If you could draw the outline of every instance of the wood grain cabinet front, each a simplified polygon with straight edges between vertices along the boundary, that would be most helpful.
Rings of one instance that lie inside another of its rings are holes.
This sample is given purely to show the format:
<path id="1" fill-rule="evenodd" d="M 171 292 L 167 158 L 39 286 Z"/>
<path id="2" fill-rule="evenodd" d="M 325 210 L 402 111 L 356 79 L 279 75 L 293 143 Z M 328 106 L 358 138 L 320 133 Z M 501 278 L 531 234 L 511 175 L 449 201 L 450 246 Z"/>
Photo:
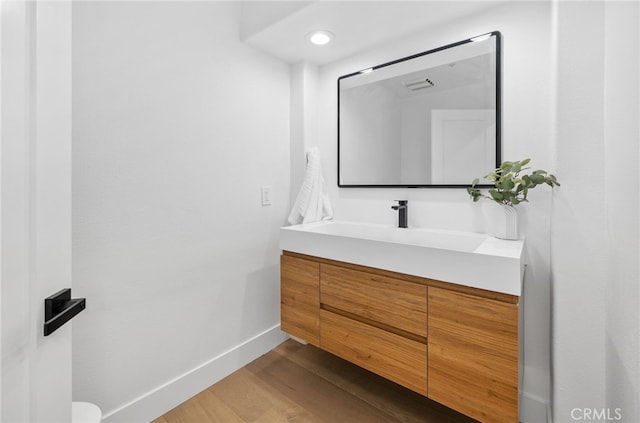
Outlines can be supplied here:
<path id="1" fill-rule="evenodd" d="M 319 262 L 282 254 L 281 259 L 281 329 L 290 334 L 316 346 L 320 346 L 319 317 Z"/>
<path id="2" fill-rule="evenodd" d="M 429 331 L 428 354 L 428 397 L 482 422 L 518 422 L 518 389 L 519 375 L 518 352 L 518 304 L 500 301 L 434 287 L 428 287 L 429 311 L 428 319 Z"/>
<path id="3" fill-rule="evenodd" d="M 425 285 L 409 282 L 394 278 L 327 264 L 321 264 L 320 291 L 320 301 L 323 306 L 350 313 L 386 328 L 391 331 L 404 332 L 423 338 L 427 337 L 427 303 L 426 299 L 427 289 Z"/>
<path id="4" fill-rule="evenodd" d="M 425 285 L 409 282 L 389 276 L 329 264 L 320 263 L 320 294 L 321 312 L 320 317 L 321 337 L 321 348 L 423 395 L 427 393 L 426 367 L 427 305 L 426 297 L 427 289 Z"/>
<path id="5" fill-rule="evenodd" d="M 321 310 L 321 347 L 325 350 L 423 395 L 427 395 L 426 362 L 427 346 L 424 344 L 335 313 L 325 310 Z"/>

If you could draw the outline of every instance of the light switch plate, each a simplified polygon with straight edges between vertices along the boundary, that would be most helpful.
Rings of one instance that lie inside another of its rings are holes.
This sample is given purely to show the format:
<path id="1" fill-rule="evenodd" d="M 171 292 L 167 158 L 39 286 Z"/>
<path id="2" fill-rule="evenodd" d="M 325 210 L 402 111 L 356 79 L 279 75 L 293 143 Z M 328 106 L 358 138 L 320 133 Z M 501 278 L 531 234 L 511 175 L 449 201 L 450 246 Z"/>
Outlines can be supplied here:
<path id="1" fill-rule="evenodd" d="M 265 206 L 272 205 L 272 188 L 269 186 L 263 186 L 261 189 L 261 197 L 262 205 Z"/>

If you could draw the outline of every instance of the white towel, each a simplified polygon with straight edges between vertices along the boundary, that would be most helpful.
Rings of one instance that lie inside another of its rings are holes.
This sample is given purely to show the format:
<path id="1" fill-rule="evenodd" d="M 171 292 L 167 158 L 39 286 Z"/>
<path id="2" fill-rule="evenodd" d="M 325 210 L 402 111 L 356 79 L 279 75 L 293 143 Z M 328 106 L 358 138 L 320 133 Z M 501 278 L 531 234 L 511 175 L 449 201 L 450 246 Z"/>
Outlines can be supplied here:
<path id="1" fill-rule="evenodd" d="M 326 191 L 326 187 L 321 168 L 320 155 L 317 146 L 308 150 L 305 177 L 301 188 L 288 218 L 288 222 L 293 225 L 301 223 L 308 223 L 331 219 L 333 218 L 333 212 L 329 198 Z"/>

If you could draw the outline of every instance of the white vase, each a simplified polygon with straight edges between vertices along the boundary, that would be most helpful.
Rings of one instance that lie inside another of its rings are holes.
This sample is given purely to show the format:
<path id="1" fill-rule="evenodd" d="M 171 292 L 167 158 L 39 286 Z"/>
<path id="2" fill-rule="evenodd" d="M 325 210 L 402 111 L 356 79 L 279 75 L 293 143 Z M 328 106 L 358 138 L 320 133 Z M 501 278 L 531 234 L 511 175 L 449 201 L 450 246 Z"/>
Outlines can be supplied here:
<path id="1" fill-rule="evenodd" d="M 495 231 L 494 236 L 501 239 L 510 240 L 518 240 L 518 220 L 517 209 L 511 206 L 499 204 L 501 210 L 499 220 L 495 225 Z"/>

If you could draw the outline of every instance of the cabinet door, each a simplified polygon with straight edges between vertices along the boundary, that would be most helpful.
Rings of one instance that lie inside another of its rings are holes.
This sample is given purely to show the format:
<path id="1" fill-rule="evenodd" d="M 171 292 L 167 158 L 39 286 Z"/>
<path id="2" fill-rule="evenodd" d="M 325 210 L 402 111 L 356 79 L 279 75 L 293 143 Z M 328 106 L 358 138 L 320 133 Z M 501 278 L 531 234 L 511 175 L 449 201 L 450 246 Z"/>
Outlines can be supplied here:
<path id="1" fill-rule="evenodd" d="M 518 422 L 518 305 L 437 288 L 428 287 L 428 397 L 482 422 Z"/>
<path id="2" fill-rule="evenodd" d="M 426 345 L 334 313 L 321 309 L 321 316 L 322 348 L 327 351 L 373 372 L 377 374 L 424 395 L 426 394 Z"/>
<path id="3" fill-rule="evenodd" d="M 281 330 L 306 341 L 319 347 L 319 263 L 313 261 L 291 256 L 281 255 Z"/>

